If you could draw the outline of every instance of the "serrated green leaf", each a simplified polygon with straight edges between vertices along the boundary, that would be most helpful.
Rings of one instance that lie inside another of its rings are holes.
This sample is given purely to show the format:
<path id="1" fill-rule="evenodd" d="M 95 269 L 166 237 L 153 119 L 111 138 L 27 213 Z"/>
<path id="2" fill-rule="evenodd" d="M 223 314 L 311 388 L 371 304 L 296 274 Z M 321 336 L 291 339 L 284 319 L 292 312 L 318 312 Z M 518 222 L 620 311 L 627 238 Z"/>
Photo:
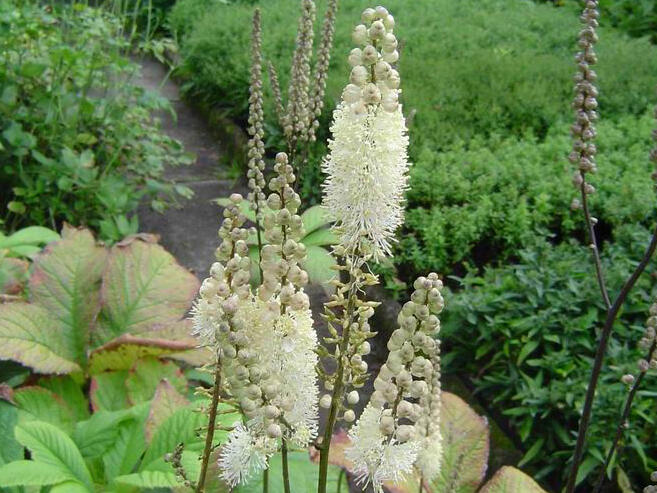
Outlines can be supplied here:
<path id="1" fill-rule="evenodd" d="M 306 235 L 308 235 L 314 231 L 326 225 L 330 224 L 330 218 L 326 209 L 320 205 L 316 205 L 304 211 L 301 217 Z"/>
<path id="2" fill-rule="evenodd" d="M 48 311 L 37 305 L 18 302 L 14 303 L 0 304 L 0 359 L 14 360 L 32 368 L 38 372 L 63 374 L 81 370 L 75 360 L 76 356 L 75 349 L 69 340 L 65 336 L 65 327 L 51 317 Z"/>
<path id="3" fill-rule="evenodd" d="M 191 336 L 175 340 L 160 338 L 137 337 L 129 334 L 125 334 L 90 352 L 89 369 L 90 374 L 96 374 L 109 370 L 127 370 L 133 367 L 136 362 L 142 359 L 176 354 L 181 352 L 195 349 L 198 344 Z"/>
<path id="4" fill-rule="evenodd" d="M 117 371 L 115 372 L 107 372 L 96 375 L 91 379 L 90 394 L 91 405 L 94 411 L 104 410 L 109 411 L 114 411 L 126 408 L 129 404 L 125 382 L 128 376 L 128 371 Z"/>
<path id="5" fill-rule="evenodd" d="M 167 379 L 171 385 L 181 393 L 185 391 L 187 382 L 181 370 L 175 363 L 167 361 L 161 361 L 155 358 L 147 358 L 136 362 L 133 368 L 129 373 L 126 383 L 126 387 L 129 401 L 133 404 L 149 401 L 153 398 L 156 390 L 162 379 Z"/>
<path id="6" fill-rule="evenodd" d="M 300 241 L 308 247 L 311 246 L 324 246 L 335 245 L 339 243 L 339 239 L 335 233 L 331 229 L 325 228 L 321 228 L 323 229 L 318 229 L 307 235 Z"/>
<path id="7" fill-rule="evenodd" d="M 107 450 L 102 459 L 107 477 L 114 477 L 132 472 L 145 450 L 146 446 L 144 435 L 144 424 L 147 408 L 145 405 L 144 410 L 141 414 L 136 415 L 133 420 L 122 422 L 119 426 L 118 435 L 116 440 L 112 446 Z"/>
<path id="8" fill-rule="evenodd" d="M 30 386 L 19 389 L 14 392 L 14 399 L 18 406 L 19 410 L 19 422 L 36 421 L 40 421 L 49 423 L 57 427 L 61 430 L 70 435 L 73 430 L 73 413 L 64 400 L 49 390 L 41 387 L 33 386 Z"/>
<path id="9" fill-rule="evenodd" d="M 73 435 L 73 439 L 84 458 L 94 458 L 103 455 L 114 443 L 117 439 L 119 434 L 119 425 L 124 421 L 134 419 L 129 410 L 123 410 L 121 411 L 99 411 L 95 413 L 87 420 L 77 423 Z"/>
<path id="10" fill-rule="evenodd" d="M 546 493 L 532 478 L 516 468 L 508 466 L 502 466 L 496 473 L 482 488 L 479 493 Z"/>
<path id="11" fill-rule="evenodd" d="M 483 480 L 487 467 L 489 448 L 489 431 L 486 419 L 480 416 L 461 399 L 454 394 L 443 392 L 440 427 L 443 441 L 443 455 L 442 464 L 439 476 L 431 484 L 432 490 L 436 492 L 448 491 L 456 493 L 471 493 L 475 492 Z"/>
<path id="12" fill-rule="evenodd" d="M 38 384 L 42 387 L 48 389 L 61 398 L 71 410 L 75 421 L 81 421 L 89 418 L 89 403 L 82 390 L 81 386 L 70 376 L 47 376 L 39 379 Z"/>
<path id="13" fill-rule="evenodd" d="M 55 466 L 28 460 L 20 460 L 0 466 L 0 487 L 23 486 L 29 485 L 36 486 L 50 485 L 63 482 L 69 480 L 70 476 L 67 471 L 62 470 Z"/>
<path id="14" fill-rule="evenodd" d="M 114 246 L 111 251 L 102 284 L 101 293 L 103 304 L 101 315 L 102 326 L 94 335 L 96 346 L 101 345 L 125 333 L 140 335 L 158 325 L 166 325 L 180 320 L 188 310 L 198 290 L 199 283 L 196 277 L 177 263 L 174 258 L 159 245 L 132 238 Z"/>
<path id="15" fill-rule="evenodd" d="M 147 442 L 150 443 L 154 433 L 157 428 L 178 409 L 189 405 L 189 401 L 166 379 L 162 379 L 156 388 L 154 396 L 151 402 L 149 413 L 146 422 L 144 431 Z"/>
<path id="16" fill-rule="evenodd" d="M 2 446 L 0 448 L 0 464 L 5 464 L 23 457 L 23 447 L 14 439 L 14 429 L 18 421 L 18 412 L 15 406 L 8 402 L 0 399 L 0 434 L 3 438 Z"/>
<path id="17" fill-rule="evenodd" d="M 99 304 L 100 282 L 107 254 L 105 249 L 97 246 L 92 235 L 88 230 L 64 227 L 62 240 L 50 244 L 45 250 L 34 259 L 33 270 L 29 283 L 30 299 L 49 311 L 51 317 L 59 321 L 65 328 L 65 337 L 70 340 L 70 345 L 74 348 L 75 360 L 81 366 L 86 366 L 87 349 L 91 328 L 100 308 Z"/>
<path id="18" fill-rule="evenodd" d="M 68 481 L 63 483 L 58 484 L 50 488 L 50 493 L 92 493 L 86 486 L 79 482 L 75 481 Z"/>
<path id="19" fill-rule="evenodd" d="M 337 272 L 331 268 L 336 264 L 335 258 L 324 248 L 317 246 L 309 246 L 307 249 L 307 256 L 302 265 L 307 272 L 311 282 L 321 284 L 326 284 L 337 275 Z"/>
<path id="20" fill-rule="evenodd" d="M 31 451 L 33 459 L 37 462 L 52 466 L 66 472 L 71 480 L 78 481 L 86 486 L 89 492 L 94 490 L 91 476 L 78 449 L 70 437 L 53 425 L 43 422 L 33 421 L 17 425 L 15 432 L 16 439 Z"/>

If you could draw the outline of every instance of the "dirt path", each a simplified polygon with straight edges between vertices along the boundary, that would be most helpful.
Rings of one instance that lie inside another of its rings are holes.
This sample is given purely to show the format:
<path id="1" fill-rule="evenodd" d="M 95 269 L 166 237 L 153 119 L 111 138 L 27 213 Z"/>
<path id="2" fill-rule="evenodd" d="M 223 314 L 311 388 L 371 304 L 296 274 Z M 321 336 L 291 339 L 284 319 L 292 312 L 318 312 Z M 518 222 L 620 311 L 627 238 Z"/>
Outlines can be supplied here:
<path id="1" fill-rule="evenodd" d="M 165 171 L 165 176 L 191 188 L 195 194 L 191 200 L 184 201 L 181 209 L 170 208 L 161 215 L 145 205 L 139 208 L 140 231 L 158 234 L 161 239 L 161 244 L 183 264 L 201 278 L 205 276 L 214 258 L 214 252 L 219 243 L 217 233 L 221 219 L 221 208 L 210 202 L 215 198 L 228 196 L 232 192 L 246 193 L 245 183 L 228 178 L 228 168 L 220 162 L 223 153 L 221 145 L 215 134 L 200 114 L 182 100 L 178 87 L 167 75 L 167 69 L 157 61 L 148 58 L 136 61 L 143 67 L 138 83 L 143 87 L 159 93 L 168 99 L 176 113 L 176 119 L 167 113 L 160 113 L 164 133 L 181 142 L 185 150 L 195 155 L 197 160 L 191 165 L 186 167 L 170 168 Z"/>

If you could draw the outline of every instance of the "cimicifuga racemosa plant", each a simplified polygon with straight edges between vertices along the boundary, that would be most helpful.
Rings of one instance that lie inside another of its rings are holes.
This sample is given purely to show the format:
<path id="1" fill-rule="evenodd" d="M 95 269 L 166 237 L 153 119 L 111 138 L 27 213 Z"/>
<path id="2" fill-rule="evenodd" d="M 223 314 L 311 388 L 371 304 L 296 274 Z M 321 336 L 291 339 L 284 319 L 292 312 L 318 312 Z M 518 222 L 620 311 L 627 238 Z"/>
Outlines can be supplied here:
<path id="1" fill-rule="evenodd" d="M 584 452 L 588 429 L 592 414 L 596 389 L 602 369 L 607 346 L 620 310 L 633 287 L 652 257 L 657 246 L 657 229 L 655 230 L 643 256 L 635 269 L 626 279 L 614 299 L 610 295 L 601 264 L 595 229 L 597 219 L 591 216 L 589 208 L 589 200 L 595 189 L 588 179 L 597 169 L 595 158 L 597 152 L 595 123 L 598 119 L 597 106 L 598 90 L 596 86 L 596 74 L 593 68 L 598 59 L 593 47 L 598 39 L 597 31 L 599 14 L 597 0 L 587 0 L 580 18 L 582 25 L 578 39 L 579 50 L 576 56 L 577 70 L 575 77 L 575 94 L 573 105 L 575 112 L 575 121 L 572 127 L 573 147 L 568 159 L 576 166 L 573 182 L 581 197 L 573 201 L 573 209 L 582 209 L 588 233 L 589 246 L 592 252 L 594 267 L 603 302 L 607 310 L 605 321 L 599 333 L 598 343 L 580 420 L 575 448 L 565 490 L 568 493 L 572 493 L 576 487 L 579 468 Z M 625 382 L 631 387 L 612 446 L 606 453 L 607 459 L 600 474 L 595 491 L 599 491 L 605 480 L 607 467 L 614 455 L 628 416 L 637 387 L 641 382 L 643 373 L 649 368 L 654 350 L 654 345 L 647 358 L 639 364 L 640 374 L 638 379 L 631 375 L 623 377 Z M 650 343 L 651 325 L 654 321 L 650 320 L 644 339 L 649 347 L 654 344 L 654 337 Z M 657 150 L 653 150 L 649 158 L 657 164 Z M 652 178 L 657 180 L 657 173 L 653 173 Z M 657 130 L 652 137 L 657 139 Z"/>
<path id="2" fill-rule="evenodd" d="M 394 19 L 383 6 L 363 11 L 362 22 L 353 31 L 353 41 L 357 45 L 348 56 L 351 68 L 350 81 L 343 91 L 342 100 L 334 112 L 329 145 L 330 152 L 322 166 L 325 175 L 323 204 L 333 221 L 341 243 L 332 250 L 344 280 L 336 280 L 336 292 L 325 306 L 330 336 L 324 342 L 323 355 L 333 360 L 332 372 L 320 366 L 320 376 L 328 393 L 322 396 L 320 405 L 329 412 L 322 440 L 318 445 L 320 452 L 320 472 L 318 492 L 325 493 L 331 437 L 337 420 L 341 418 L 347 426 L 356 416 L 350 407 L 359 400 L 358 389 L 366 382 L 368 365 L 363 358 L 371 351 L 368 339 L 374 336 L 369 321 L 377 304 L 363 299 L 363 288 L 377 283 L 378 279 L 367 270 L 367 262 L 376 262 L 391 253 L 390 245 L 403 217 L 403 196 L 407 186 L 408 159 L 407 154 L 408 138 L 401 107 L 398 100 L 400 80 L 397 71 L 391 66 L 398 61 L 397 41 L 393 33 Z"/>
<path id="3" fill-rule="evenodd" d="M 440 397 L 440 347 L 436 337 L 440 329 L 440 322 L 436 315 L 442 311 L 444 303 L 441 293 L 442 283 L 434 272 L 425 277 L 419 277 L 414 284 L 415 289 L 410 301 L 405 304 L 398 316 L 399 328 L 393 332 L 387 344 L 389 354 L 374 383 L 375 390 L 362 415 L 349 434 L 352 442 L 345 455 L 352 461 L 357 478 L 362 483 L 371 484 L 377 493 L 381 492 L 385 481 L 399 482 L 416 469 L 422 479 L 430 481 L 436 477 L 440 470 L 441 452 L 441 441 L 439 429 Z"/>

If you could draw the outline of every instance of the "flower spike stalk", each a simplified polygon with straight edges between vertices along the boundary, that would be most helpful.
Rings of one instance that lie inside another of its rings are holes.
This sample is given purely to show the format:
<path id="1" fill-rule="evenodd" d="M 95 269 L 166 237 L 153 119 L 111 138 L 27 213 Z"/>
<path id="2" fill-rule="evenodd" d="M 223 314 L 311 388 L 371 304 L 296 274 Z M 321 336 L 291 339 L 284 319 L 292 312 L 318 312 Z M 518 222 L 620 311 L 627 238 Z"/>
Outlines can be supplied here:
<path id="1" fill-rule="evenodd" d="M 367 363 L 362 359 L 371 351 L 368 339 L 374 336 L 368 321 L 378 303 L 364 301 L 360 297 L 364 288 L 378 283 L 378 278 L 367 271 L 368 261 L 377 262 L 390 253 L 395 231 L 403 219 L 403 195 L 407 187 L 408 160 L 407 155 L 408 138 L 399 98 L 399 75 L 393 66 L 398 60 L 397 41 L 393 33 L 394 19 L 383 6 L 363 11 L 362 22 L 353 32 L 353 39 L 357 46 L 348 57 L 352 68 L 349 83 L 343 91 L 342 100 L 334 112 L 331 130 L 333 137 L 329 142 L 330 152 L 321 167 L 327 176 L 324 185 L 323 205 L 335 223 L 334 228 L 341 241 L 333 250 L 338 265 L 337 269 L 349 278 L 346 282 L 335 280 L 336 292 L 324 306 L 330 337 L 326 338 L 322 355 L 335 360 L 335 369 L 331 374 L 320 366 L 319 371 L 328 392 L 320 399 L 320 406 L 328 410 L 328 418 L 320 445 L 320 463 L 318 493 L 325 493 L 331 437 L 338 418 L 348 424 L 355 420 L 355 413 L 349 408 L 359 401 L 358 390 L 367 380 Z"/>

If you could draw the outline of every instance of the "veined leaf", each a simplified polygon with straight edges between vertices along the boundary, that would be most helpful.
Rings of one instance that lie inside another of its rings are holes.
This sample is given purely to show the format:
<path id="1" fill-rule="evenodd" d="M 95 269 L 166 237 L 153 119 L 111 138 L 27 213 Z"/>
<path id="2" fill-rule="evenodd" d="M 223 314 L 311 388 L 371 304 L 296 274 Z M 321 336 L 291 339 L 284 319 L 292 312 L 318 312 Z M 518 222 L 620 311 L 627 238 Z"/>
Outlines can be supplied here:
<path id="1" fill-rule="evenodd" d="M 71 410 L 64 400 L 49 390 L 38 386 L 29 386 L 18 389 L 14 394 L 14 398 L 19 408 L 19 422 L 34 421 L 40 421 L 50 423 L 66 433 L 71 434 L 73 430 L 73 414 Z"/>
<path id="2" fill-rule="evenodd" d="M 431 490 L 437 492 L 448 491 L 456 493 L 474 493 L 482 482 L 486 472 L 489 452 L 489 431 L 486 419 L 480 416 L 461 399 L 453 394 L 445 392 L 442 395 L 442 404 L 440 425 L 443 442 L 443 454 L 441 470 L 439 476 L 431 483 Z"/>
<path id="3" fill-rule="evenodd" d="M 25 261 L 13 258 L 0 258 L 0 294 L 18 295 L 22 292 L 27 280 L 27 275 L 29 264 Z"/>
<path id="4" fill-rule="evenodd" d="M 507 466 L 503 466 L 496 473 L 491 480 L 487 482 L 478 493 L 546 493 L 533 479 L 521 471 L 513 467 Z"/>
<path id="5" fill-rule="evenodd" d="M 83 392 L 79 383 L 74 380 L 71 376 L 48 376 L 38 379 L 39 386 L 48 389 L 62 399 L 71 410 L 75 421 L 81 421 L 89 418 L 89 404 Z"/>
<path id="6" fill-rule="evenodd" d="M 77 481 L 85 485 L 89 491 L 94 491 L 91 476 L 78 449 L 70 437 L 53 425 L 43 422 L 34 421 L 20 424 L 16 427 L 15 434 L 18 441 L 30 450 L 35 461 L 58 468 L 66 473 L 71 480 Z"/>
<path id="7" fill-rule="evenodd" d="M 339 243 L 339 239 L 335 233 L 331 229 L 325 228 L 321 228 L 323 229 L 318 229 L 307 235 L 301 240 L 304 245 L 309 246 L 325 246 L 334 245 Z"/>
<path id="8" fill-rule="evenodd" d="M 88 458 L 94 458 L 103 455 L 114 443 L 117 439 L 119 434 L 119 426 L 123 421 L 134 419 L 130 410 L 124 410 L 120 411 L 99 411 L 95 413 L 87 420 L 77 423 L 73 435 L 74 440 L 83 457 Z"/>
<path id="9" fill-rule="evenodd" d="M 327 285 L 325 284 L 336 276 L 337 272 L 330 267 L 336 264 L 335 258 L 324 248 L 317 246 L 307 246 L 307 257 L 301 266 L 307 271 L 310 282 Z"/>
<path id="10" fill-rule="evenodd" d="M 128 370 L 139 360 L 150 357 L 157 357 L 167 355 L 171 355 L 196 348 L 197 343 L 192 337 L 182 340 L 158 339 L 133 336 L 129 334 L 125 334 L 92 351 L 90 358 L 89 370 L 92 375 L 109 370 Z"/>
<path id="11" fill-rule="evenodd" d="M 177 480 L 176 474 L 172 470 L 171 472 L 153 471 L 144 471 L 137 473 L 125 475 L 114 478 L 114 482 L 118 485 L 124 485 L 137 487 L 141 489 L 164 488 L 179 487 L 183 485 Z"/>
<path id="12" fill-rule="evenodd" d="M 0 466 L 0 487 L 23 486 L 39 486 L 55 484 L 70 480 L 70 476 L 67 471 L 61 469 L 55 466 L 34 461 L 20 460 Z"/>
<path id="13" fill-rule="evenodd" d="M 36 305 L 16 302 L 16 303 L 0 304 L 0 359 L 8 359 L 17 361 L 42 373 L 70 373 L 81 369 L 75 361 L 76 355 L 72 341 L 67 339 L 65 333 L 66 328 L 58 321 L 53 319 L 47 310 Z"/>
<path id="14" fill-rule="evenodd" d="M 195 276 L 178 264 L 172 256 L 158 245 L 133 238 L 113 247 L 110 254 L 107 269 L 103 277 L 101 292 L 103 307 L 101 314 L 101 326 L 94 337 L 96 345 L 100 345 L 125 333 L 140 335 L 159 325 L 165 325 L 179 320 L 184 316 L 197 292 L 199 284 Z"/>
<path id="15" fill-rule="evenodd" d="M 23 447 L 14 439 L 14 429 L 18 420 L 18 412 L 15 406 L 6 401 L 0 400 L 0 434 L 3 438 L 2 445 L 0 448 L 0 465 L 19 459 L 23 457 Z"/>
<path id="16" fill-rule="evenodd" d="M 181 370 L 175 363 L 162 361 L 155 358 L 138 360 L 126 379 L 126 386 L 129 401 L 133 404 L 149 401 L 153 398 L 156 390 L 162 379 L 168 379 L 171 385 L 177 389 L 181 393 L 185 391 L 187 382 Z"/>
<path id="17" fill-rule="evenodd" d="M 316 205 L 303 212 L 301 218 L 304 226 L 305 234 L 307 235 L 324 226 L 330 224 L 331 221 L 327 211 L 320 205 Z"/>
<path id="18" fill-rule="evenodd" d="M 148 408 L 147 404 L 131 408 L 132 412 L 134 416 L 132 420 L 122 422 L 119 426 L 117 439 L 105 453 L 102 458 L 107 477 L 114 477 L 132 472 L 144 452 L 146 447 L 144 435 L 144 424 Z"/>
<path id="19" fill-rule="evenodd" d="M 164 379 L 159 382 L 155 394 L 151 402 L 150 408 L 145 427 L 145 434 L 147 442 L 150 442 L 156 429 L 169 417 L 178 409 L 189 405 L 189 401 L 175 389 L 168 380 Z"/>
<path id="20" fill-rule="evenodd" d="M 91 380 L 90 393 L 91 404 L 94 411 L 102 410 L 113 411 L 119 410 L 128 407 L 127 389 L 125 383 L 128 375 L 128 371 L 117 371 L 115 372 L 106 372 L 95 375 Z"/>
<path id="21" fill-rule="evenodd" d="M 62 240 L 53 243 L 35 258 L 29 284 L 30 296 L 31 300 L 48 310 L 51 317 L 59 321 L 65 329 L 65 335 L 74 351 L 75 361 L 83 367 L 86 362 L 86 355 L 90 329 L 99 311 L 99 294 L 101 277 L 107 254 L 105 249 L 97 246 L 91 233 L 87 230 L 64 227 Z"/>

